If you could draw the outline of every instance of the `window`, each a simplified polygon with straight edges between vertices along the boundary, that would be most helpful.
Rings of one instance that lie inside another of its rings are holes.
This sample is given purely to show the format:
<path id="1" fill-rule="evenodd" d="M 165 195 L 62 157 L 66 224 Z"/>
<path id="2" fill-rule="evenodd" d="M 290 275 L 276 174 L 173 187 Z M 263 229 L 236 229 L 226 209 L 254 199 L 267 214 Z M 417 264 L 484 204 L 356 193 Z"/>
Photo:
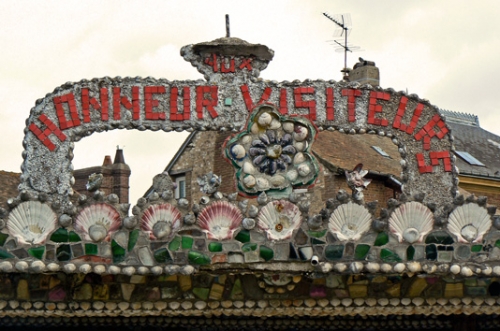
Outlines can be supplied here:
<path id="1" fill-rule="evenodd" d="M 467 162 L 472 165 L 482 166 L 486 166 L 485 165 L 473 156 L 467 152 L 463 151 L 456 151 L 455 153 L 458 155 Z"/>
<path id="2" fill-rule="evenodd" d="M 386 153 L 383 149 L 378 146 L 371 146 L 374 150 L 378 152 L 381 156 L 388 158 L 391 158 L 389 154 Z"/>
<path id="3" fill-rule="evenodd" d="M 177 186 L 175 190 L 175 197 L 176 199 L 185 198 L 186 196 L 186 177 L 184 176 L 180 176 L 182 177 L 177 177 L 175 180 Z"/>

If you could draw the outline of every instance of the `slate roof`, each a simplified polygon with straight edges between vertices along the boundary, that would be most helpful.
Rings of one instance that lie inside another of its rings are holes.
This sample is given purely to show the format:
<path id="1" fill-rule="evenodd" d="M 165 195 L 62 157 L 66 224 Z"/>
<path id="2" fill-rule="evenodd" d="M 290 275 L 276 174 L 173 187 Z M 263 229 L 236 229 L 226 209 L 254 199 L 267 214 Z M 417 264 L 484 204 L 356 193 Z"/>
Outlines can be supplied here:
<path id="1" fill-rule="evenodd" d="M 458 167 L 461 175 L 474 176 L 492 179 L 493 180 L 500 180 L 500 137 L 479 127 L 479 122 L 477 116 L 466 114 L 447 111 L 440 111 L 444 116 L 454 138 L 454 143 L 456 151 L 463 151 L 467 152 L 485 165 L 484 166 L 472 165 L 461 157 L 456 153 Z"/>
<path id="2" fill-rule="evenodd" d="M 400 160 L 401 158 L 397 147 L 390 138 L 369 134 L 359 134 L 355 135 L 347 134 L 336 131 L 332 132 L 326 131 L 321 131 L 312 146 L 313 154 L 328 168 L 328 164 L 337 167 L 339 172 L 343 174 L 343 170 L 351 170 L 359 163 L 363 163 L 363 168 L 375 174 L 388 175 L 399 177 L 401 172 Z M 378 146 L 390 156 L 385 157 L 378 153 L 372 146 Z M 329 170 L 335 172 L 336 169 L 330 168 Z"/>

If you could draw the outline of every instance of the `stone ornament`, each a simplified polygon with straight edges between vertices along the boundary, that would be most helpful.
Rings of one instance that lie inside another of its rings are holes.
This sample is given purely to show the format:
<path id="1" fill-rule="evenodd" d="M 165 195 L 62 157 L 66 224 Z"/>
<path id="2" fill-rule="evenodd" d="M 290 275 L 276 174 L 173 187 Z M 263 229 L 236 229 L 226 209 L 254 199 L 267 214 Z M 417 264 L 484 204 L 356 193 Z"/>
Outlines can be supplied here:
<path id="1" fill-rule="evenodd" d="M 298 229 L 302 221 L 300 212 L 298 207 L 292 203 L 284 200 L 280 200 L 276 201 L 272 201 L 262 208 L 257 219 L 257 225 L 261 230 L 265 232 L 269 240 L 276 241 L 288 239 L 292 237 L 294 230 Z"/>
<path id="2" fill-rule="evenodd" d="M 118 230 L 121 224 L 121 219 L 120 215 L 116 209 L 109 205 L 104 203 L 97 203 L 86 207 L 80 211 L 75 220 L 75 229 L 82 234 L 85 240 L 97 242 L 104 240 L 109 241 L 110 235 Z"/>
<path id="3" fill-rule="evenodd" d="M 364 206 L 351 202 L 341 205 L 336 209 L 334 210 L 328 221 L 328 227 L 331 232 L 337 236 L 340 241 L 352 241 L 359 240 L 363 234 L 367 232 L 370 229 L 372 217 L 368 210 Z"/>
<path id="4" fill-rule="evenodd" d="M 469 203 L 458 207 L 450 214 L 447 227 L 449 231 L 457 237 L 460 242 L 468 243 L 477 242 L 481 242 L 484 234 L 489 230 L 492 224 L 491 218 L 486 209 L 474 203 Z"/>
<path id="5" fill-rule="evenodd" d="M 279 198 L 287 196 L 291 193 L 293 187 L 313 184 L 317 176 L 319 168 L 317 161 L 310 153 L 310 149 L 316 135 L 316 130 L 310 122 L 303 118 L 282 116 L 273 105 L 264 104 L 255 108 L 249 120 L 246 130 L 226 142 L 225 156 L 230 160 L 237 170 L 236 175 L 238 189 L 245 195 L 255 196 L 265 191 L 267 195 Z"/>
<path id="6" fill-rule="evenodd" d="M 208 239 L 223 240 L 231 239 L 234 233 L 240 226 L 243 219 L 241 212 L 237 207 L 226 201 L 218 201 L 213 203 L 202 210 L 198 217 L 197 225 L 207 234 Z"/>
<path id="7" fill-rule="evenodd" d="M 397 208 L 391 215 L 389 219 L 389 230 L 398 238 L 399 242 L 405 241 L 411 244 L 417 242 L 422 242 L 424 236 L 430 232 L 433 228 L 434 222 L 433 213 L 424 205 L 420 203 L 412 201 L 404 204 Z"/>
<path id="8" fill-rule="evenodd" d="M 7 221 L 7 229 L 11 235 L 15 237 L 21 243 L 34 245 L 44 243 L 49 234 L 56 229 L 57 223 L 57 216 L 48 205 L 35 201 L 28 201 L 20 204 L 13 210 L 11 212 Z"/>
<path id="9" fill-rule="evenodd" d="M 140 225 L 143 230 L 148 232 L 151 239 L 169 239 L 173 234 L 179 230 L 182 225 L 181 214 L 177 208 L 170 204 L 166 203 L 164 204 L 151 205 L 145 210 L 141 218 Z"/>

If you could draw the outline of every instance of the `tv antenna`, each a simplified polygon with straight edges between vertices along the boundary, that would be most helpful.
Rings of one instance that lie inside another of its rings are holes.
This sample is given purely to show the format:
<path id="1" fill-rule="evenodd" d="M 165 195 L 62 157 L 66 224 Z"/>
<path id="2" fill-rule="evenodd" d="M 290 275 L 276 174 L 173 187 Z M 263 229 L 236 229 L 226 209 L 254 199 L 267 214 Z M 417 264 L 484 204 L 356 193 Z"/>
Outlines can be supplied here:
<path id="1" fill-rule="evenodd" d="M 338 40 L 328 40 L 334 42 L 339 48 L 335 51 L 344 52 L 344 67 L 341 71 L 343 74 L 343 79 L 348 81 L 348 74 L 350 70 L 347 67 L 347 52 L 351 52 L 361 49 L 357 46 L 352 46 L 348 44 L 348 36 L 350 33 L 352 24 L 351 23 L 351 19 L 349 14 L 342 14 L 334 15 L 333 17 L 326 13 L 323 13 L 324 16 L 335 23 L 338 27 L 334 33 L 334 37 L 338 38 Z"/>

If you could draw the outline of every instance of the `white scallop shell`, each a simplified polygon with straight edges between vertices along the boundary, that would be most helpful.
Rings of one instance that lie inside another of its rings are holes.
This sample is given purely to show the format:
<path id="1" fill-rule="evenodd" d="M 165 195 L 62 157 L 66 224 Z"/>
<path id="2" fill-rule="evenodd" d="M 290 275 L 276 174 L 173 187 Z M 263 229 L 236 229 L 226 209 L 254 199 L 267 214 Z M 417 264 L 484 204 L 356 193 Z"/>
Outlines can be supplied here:
<path id="1" fill-rule="evenodd" d="M 328 225 L 330 231 L 337 235 L 338 239 L 342 241 L 355 240 L 360 239 L 363 234 L 369 230 L 371 223 L 371 215 L 365 207 L 351 202 L 343 204 L 336 209 L 334 211 L 330 217 Z"/>
<path id="2" fill-rule="evenodd" d="M 141 218 L 141 229 L 150 233 L 150 239 L 164 239 L 172 237 L 173 234 L 179 230 L 182 224 L 182 216 L 178 209 L 170 204 L 166 203 L 164 204 L 152 205 L 145 210 Z"/>
<path id="3" fill-rule="evenodd" d="M 8 232 L 13 236 L 17 238 L 20 243 L 27 244 L 39 244 L 44 242 L 49 234 L 57 228 L 57 217 L 50 207 L 37 201 L 28 201 L 20 204 L 10 213 L 7 223 Z"/>
<path id="4" fill-rule="evenodd" d="M 100 241 L 104 239 L 109 240 L 110 234 L 118 230 L 121 224 L 120 215 L 114 207 L 104 203 L 97 203 L 84 208 L 80 211 L 75 220 L 74 226 L 76 231 L 81 234 L 82 234 L 85 240 Z"/>
<path id="5" fill-rule="evenodd" d="M 283 240 L 292 237 L 293 231 L 299 227 L 301 223 L 301 216 L 299 208 L 292 203 L 284 200 L 280 200 L 278 201 L 272 201 L 262 208 L 257 218 L 257 225 L 261 230 L 265 231 L 269 240 Z"/>
<path id="6" fill-rule="evenodd" d="M 455 235 L 460 242 L 480 242 L 483 236 L 490 228 L 492 224 L 491 218 L 486 209 L 473 203 L 469 203 L 458 207 L 450 214 L 447 227 L 449 231 Z"/>
<path id="7" fill-rule="evenodd" d="M 413 201 L 404 204 L 397 208 L 391 215 L 389 219 L 389 228 L 391 232 L 395 234 L 399 241 L 399 242 L 403 242 L 403 240 L 409 243 L 420 242 L 422 241 L 423 237 L 433 229 L 433 214 L 426 206 L 418 202 Z"/>
<path id="8" fill-rule="evenodd" d="M 206 232 L 209 239 L 223 240 L 232 239 L 234 233 L 240 225 L 243 218 L 241 211 L 237 207 L 226 201 L 218 201 L 203 209 L 198 218 L 198 226 Z"/>

